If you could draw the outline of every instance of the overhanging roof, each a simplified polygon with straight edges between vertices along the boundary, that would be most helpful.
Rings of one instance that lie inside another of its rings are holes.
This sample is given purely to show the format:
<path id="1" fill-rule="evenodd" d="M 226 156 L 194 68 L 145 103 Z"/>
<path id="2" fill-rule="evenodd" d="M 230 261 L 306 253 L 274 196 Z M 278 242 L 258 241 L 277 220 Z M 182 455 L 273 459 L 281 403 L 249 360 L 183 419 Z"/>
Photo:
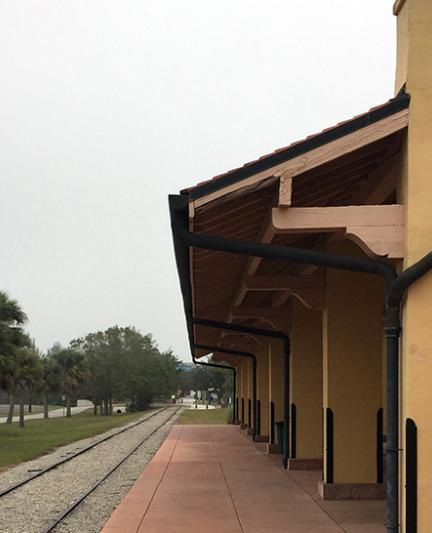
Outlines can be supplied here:
<path id="1" fill-rule="evenodd" d="M 171 210 L 172 223 L 192 227 L 194 231 L 214 234 L 237 239 L 259 241 L 262 237 L 263 222 L 277 192 L 277 183 L 269 174 L 251 187 L 243 187 L 242 182 L 263 172 L 327 144 L 375 124 L 379 128 L 381 122 L 409 107 L 409 96 L 402 90 L 394 99 L 365 113 L 297 143 L 292 144 L 236 169 L 182 191 L 180 195 L 170 197 L 170 204 L 177 206 L 175 213 Z M 217 345 L 217 332 L 200 327 L 194 329 L 189 320 L 193 312 L 202 317 L 220 320 L 226 319 L 226 310 L 236 293 L 248 260 L 244 257 L 203 250 L 189 249 L 174 238 L 176 257 L 191 345 L 196 342 Z M 395 133 L 356 152 L 355 157 L 350 154 L 338 156 L 337 164 L 330 167 L 324 165 L 300 176 L 293 191 L 296 205 L 345 205 L 351 190 L 374 167 L 381 165 L 399 149 L 402 137 Z M 269 242 L 307 248 L 318 248 L 322 242 L 322 235 L 275 235 Z M 275 261 L 262 260 L 259 265 L 259 274 L 288 275 L 296 272 L 292 265 Z M 223 202 L 211 201 L 206 205 L 206 209 L 195 211 L 193 220 L 189 220 L 189 205 L 217 191 Z M 271 295 L 263 291 L 247 296 L 247 305 L 263 306 Z M 236 184 L 237 192 L 226 194 L 223 189 Z"/>
<path id="2" fill-rule="evenodd" d="M 383 104 L 374 107 L 364 113 L 330 127 L 317 134 L 310 135 L 306 139 L 294 142 L 287 146 L 276 150 L 242 166 L 182 190 L 180 194 L 186 194 L 193 200 L 245 179 L 253 175 L 285 162 L 292 158 L 305 153 L 317 147 L 333 141 L 394 114 L 409 106 L 409 96 L 405 92 L 404 86 L 396 96 Z"/>

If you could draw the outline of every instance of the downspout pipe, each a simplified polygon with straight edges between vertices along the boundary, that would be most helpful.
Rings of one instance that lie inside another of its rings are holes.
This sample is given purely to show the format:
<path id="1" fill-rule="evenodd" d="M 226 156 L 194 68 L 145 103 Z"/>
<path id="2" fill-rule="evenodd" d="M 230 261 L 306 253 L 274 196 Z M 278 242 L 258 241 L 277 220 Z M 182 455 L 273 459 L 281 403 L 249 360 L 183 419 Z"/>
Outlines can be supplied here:
<path id="1" fill-rule="evenodd" d="M 290 364 L 289 360 L 290 354 L 290 340 L 288 335 L 276 330 L 270 330 L 225 322 L 217 321 L 201 318 L 192 317 L 191 322 L 195 325 L 253 335 L 277 339 L 283 342 L 283 360 L 284 362 L 283 371 L 284 395 L 283 396 L 284 428 L 283 465 L 286 470 L 289 456 L 289 406 L 290 392 L 289 388 L 290 384 Z M 254 426 L 256 426 L 256 397 L 254 403 Z"/>
<path id="2" fill-rule="evenodd" d="M 237 420 L 238 413 L 236 412 L 236 408 L 235 404 L 237 393 L 236 387 L 237 371 L 235 367 L 227 365 L 221 364 L 217 364 L 201 361 L 196 360 L 195 356 L 193 354 L 192 359 L 194 364 L 214 368 L 231 370 L 233 373 L 233 399 L 232 406 L 233 404 L 232 419 L 232 425 L 236 424 Z"/>
<path id="3" fill-rule="evenodd" d="M 401 303 L 404 296 L 409 287 L 425 274 L 432 269 L 432 253 L 429 253 L 413 265 L 409 267 L 399 275 L 391 285 L 387 293 L 385 311 L 385 327 L 387 362 L 387 487 L 387 533 L 397 533 L 399 529 L 399 344 L 401 333 Z"/>
<path id="4" fill-rule="evenodd" d="M 252 363 L 252 422 L 253 420 L 252 429 L 252 439 L 255 440 L 257 432 L 257 417 L 256 413 L 257 391 L 257 360 L 255 355 L 249 352 L 242 351 L 230 349 L 222 347 L 205 345 L 201 344 L 194 344 L 194 348 L 199 349 L 205 350 L 213 352 L 218 352 L 226 354 L 231 356 L 247 358 L 251 359 Z"/>

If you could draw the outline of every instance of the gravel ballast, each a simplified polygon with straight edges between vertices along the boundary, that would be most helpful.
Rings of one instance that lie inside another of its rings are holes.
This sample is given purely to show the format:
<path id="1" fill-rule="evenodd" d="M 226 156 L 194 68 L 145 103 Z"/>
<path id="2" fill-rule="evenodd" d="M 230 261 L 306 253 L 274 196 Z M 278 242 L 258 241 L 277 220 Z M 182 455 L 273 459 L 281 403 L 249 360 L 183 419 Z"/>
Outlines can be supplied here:
<path id="1" fill-rule="evenodd" d="M 2 533 L 38 533 L 43 531 L 51 524 L 53 519 L 66 510 L 68 506 L 119 461 L 144 438 L 170 418 L 178 407 L 167 409 L 158 413 L 147 421 L 111 439 L 21 487 L 0 499 L 0 521 Z M 98 532 L 166 437 L 172 423 L 177 419 L 177 414 L 151 436 L 143 445 L 57 527 L 55 531 L 62 532 Z M 54 452 L 35 460 L 20 465 L 1 474 L 1 487 L 3 488 L 29 475 L 28 471 L 47 466 L 93 441 L 99 440 L 104 434 L 60 448 Z M 105 433 L 115 433 L 119 428 Z"/>

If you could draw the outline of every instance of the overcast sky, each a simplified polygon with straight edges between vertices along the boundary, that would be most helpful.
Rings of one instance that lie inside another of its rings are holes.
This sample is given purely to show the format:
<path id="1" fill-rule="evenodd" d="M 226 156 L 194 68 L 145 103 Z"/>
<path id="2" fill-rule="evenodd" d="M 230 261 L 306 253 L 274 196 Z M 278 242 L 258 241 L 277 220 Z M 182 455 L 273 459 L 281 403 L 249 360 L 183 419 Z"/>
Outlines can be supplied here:
<path id="1" fill-rule="evenodd" d="M 391 11 L 393 0 L 100 0 L 0 0 L 0 287 L 19 301 L 29 317 L 28 330 L 43 351 L 57 341 L 66 345 L 72 338 L 116 324 L 137 326 L 143 333 L 152 332 L 162 349 L 172 348 L 179 357 L 189 361 L 187 339 L 169 226 L 167 195 L 248 161 L 387 100 L 393 95 L 395 48 L 395 20 Z"/>

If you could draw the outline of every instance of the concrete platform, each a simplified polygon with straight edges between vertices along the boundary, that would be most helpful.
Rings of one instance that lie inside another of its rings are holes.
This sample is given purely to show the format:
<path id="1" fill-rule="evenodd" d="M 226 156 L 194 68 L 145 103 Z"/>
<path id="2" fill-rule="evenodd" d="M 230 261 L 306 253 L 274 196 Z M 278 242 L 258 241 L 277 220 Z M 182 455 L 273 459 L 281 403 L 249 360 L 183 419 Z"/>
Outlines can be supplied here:
<path id="1" fill-rule="evenodd" d="M 318 500 L 317 483 L 320 477 L 319 472 L 304 471 L 288 472 L 282 470 L 277 456 L 264 454 L 265 445 L 255 445 L 234 426 L 216 426 L 178 425 L 173 428 L 163 444 L 109 520 L 103 529 L 103 533 L 332 533 L 340 532 L 357 533 L 384 533 L 384 502 L 322 502 Z"/>

